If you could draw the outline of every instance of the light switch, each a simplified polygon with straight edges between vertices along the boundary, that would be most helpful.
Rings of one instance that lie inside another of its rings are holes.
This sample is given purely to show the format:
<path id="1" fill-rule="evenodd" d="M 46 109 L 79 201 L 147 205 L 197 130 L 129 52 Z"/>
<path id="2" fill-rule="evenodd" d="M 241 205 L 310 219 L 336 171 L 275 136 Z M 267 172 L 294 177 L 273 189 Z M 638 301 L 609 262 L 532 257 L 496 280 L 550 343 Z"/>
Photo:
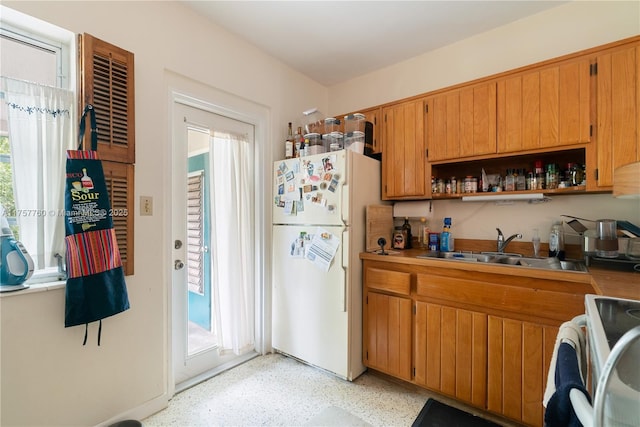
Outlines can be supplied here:
<path id="1" fill-rule="evenodd" d="M 140 199 L 140 215 L 143 216 L 151 216 L 153 213 L 153 201 L 152 197 L 148 196 L 141 196 Z"/>

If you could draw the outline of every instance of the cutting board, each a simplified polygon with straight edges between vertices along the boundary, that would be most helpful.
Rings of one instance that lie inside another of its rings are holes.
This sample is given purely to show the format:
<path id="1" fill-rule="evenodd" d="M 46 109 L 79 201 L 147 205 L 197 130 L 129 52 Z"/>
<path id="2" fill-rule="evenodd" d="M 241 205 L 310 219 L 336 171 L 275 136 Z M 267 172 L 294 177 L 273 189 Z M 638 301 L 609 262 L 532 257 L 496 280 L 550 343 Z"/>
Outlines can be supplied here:
<path id="1" fill-rule="evenodd" d="M 387 242 L 385 246 L 385 250 L 391 249 L 393 231 L 394 227 L 393 220 L 393 205 L 368 205 L 366 208 L 366 251 L 369 252 L 380 250 L 380 247 L 377 242 L 380 237 L 384 237 Z"/>

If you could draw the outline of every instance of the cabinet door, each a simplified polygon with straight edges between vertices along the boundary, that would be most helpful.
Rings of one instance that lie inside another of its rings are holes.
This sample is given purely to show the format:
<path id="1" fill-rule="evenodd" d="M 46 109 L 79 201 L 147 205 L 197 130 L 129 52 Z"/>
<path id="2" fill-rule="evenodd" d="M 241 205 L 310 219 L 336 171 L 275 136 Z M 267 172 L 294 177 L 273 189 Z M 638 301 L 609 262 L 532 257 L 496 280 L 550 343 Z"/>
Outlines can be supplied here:
<path id="1" fill-rule="evenodd" d="M 588 58 L 583 57 L 552 66 L 525 72 L 498 81 L 497 95 L 498 135 L 498 153 L 504 153 L 555 147 L 590 142 L 590 66 Z"/>
<path id="2" fill-rule="evenodd" d="M 494 154 L 496 150 L 496 86 L 495 82 L 484 84 L 445 92 L 427 99 L 427 135 L 428 157 L 430 161 L 453 159 L 489 154 Z"/>
<path id="3" fill-rule="evenodd" d="M 544 409 L 542 402 L 549 364 L 551 359 L 558 328 L 492 316 L 488 316 L 488 366 L 487 409 L 528 425 L 543 426 Z"/>
<path id="4" fill-rule="evenodd" d="M 414 363 L 415 367 L 415 382 L 484 409 L 486 402 L 487 358 L 486 354 L 487 344 L 487 315 L 471 311 L 424 302 L 416 302 Z"/>
<path id="5" fill-rule="evenodd" d="M 426 170 L 424 132 L 424 105 L 423 100 L 415 100 L 392 105 L 383 109 L 384 155 L 382 159 L 382 181 L 383 199 L 404 198 L 423 198 L 431 195 L 427 193 L 426 178 Z"/>
<path id="6" fill-rule="evenodd" d="M 613 186 L 613 172 L 617 167 L 640 160 L 640 47 L 637 43 L 632 46 L 602 53 L 597 56 L 597 161 L 597 188 Z M 587 178 L 587 184 L 593 183 L 593 177 L 590 173 Z"/>
<path id="7" fill-rule="evenodd" d="M 374 292 L 368 292 L 365 299 L 364 361 L 365 365 L 385 373 L 407 380 L 411 381 L 411 302 L 410 298 L 397 297 Z"/>

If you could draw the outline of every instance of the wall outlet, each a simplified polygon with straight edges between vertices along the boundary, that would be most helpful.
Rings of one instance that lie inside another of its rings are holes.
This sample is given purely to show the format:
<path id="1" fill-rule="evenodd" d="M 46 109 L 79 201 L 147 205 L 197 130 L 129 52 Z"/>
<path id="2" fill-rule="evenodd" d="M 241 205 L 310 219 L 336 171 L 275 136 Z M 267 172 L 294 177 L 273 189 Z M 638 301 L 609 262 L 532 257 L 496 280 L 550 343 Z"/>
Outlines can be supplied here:
<path id="1" fill-rule="evenodd" d="M 151 216 L 153 213 L 153 201 L 152 197 L 148 196 L 141 196 L 140 199 L 140 215 L 143 216 Z"/>

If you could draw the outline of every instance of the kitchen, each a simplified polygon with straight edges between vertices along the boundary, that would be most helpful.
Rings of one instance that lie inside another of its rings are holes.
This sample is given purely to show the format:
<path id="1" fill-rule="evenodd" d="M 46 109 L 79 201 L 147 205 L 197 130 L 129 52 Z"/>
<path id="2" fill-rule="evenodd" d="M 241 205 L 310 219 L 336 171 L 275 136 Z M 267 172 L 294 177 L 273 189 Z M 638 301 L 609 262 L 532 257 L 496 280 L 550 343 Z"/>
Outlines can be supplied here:
<path id="1" fill-rule="evenodd" d="M 154 196 L 156 215 L 136 218 L 136 275 L 128 279 L 133 309 L 110 323 L 110 337 L 120 340 L 117 347 L 77 349 L 78 338 L 64 335 L 59 319 L 64 305 L 60 290 L 30 295 L 29 302 L 15 296 L 2 301 L 2 419 L 11 425 L 25 419 L 32 424 L 97 424 L 123 413 L 138 418 L 165 406 L 169 396 L 166 340 L 169 332 L 166 288 L 170 282 L 169 272 L 156 266 L 167 265 L 171 259 L 162 245 L 142 243 L 156 241 L 160 232 L 165 243 L 171 241 L 167 224 L 170 207 L 168 166 L 164 171 L 156 165 L 167 165 L 168 139 L 166 126 L 158 125 L 167 122 L 165 69 L 270 107 L 268 140 L 278 142 L 262 148 L 266 158 L 275 160 L 283 157 L 284 125 L 313 105 L 326 112 L 347 112 L 369 107 L 639 34 L 637 2 L 577 2 L 564 4 L 550 10 L 379 71 L 327 87 L 312 80 L 279 63 L 275 64 L 272 58 L 176 3 L 122 2 L 116 10 L 107 2 L 2 2 L 5 5 L 77 33 L 88 31 L 136 53 L 137 78 L 137 129 L 139 144 L 135 194 Z M 611 217 L 631 220 L 639 217 L 638 207 L 631 202 L 612 199 L 609 194 L 556 196 L 550 203 L 532 206 L 522 202 L 500 207 L 490 203 L 466 204 L 451 199 L 436 202 L 434 228 L 440 228 L 441 217 L 453 216 L 455 237 L 495 241 L 495 226 L 508 234 L 523 233 L 523 242 L 530 242 L 532 228 L 539 228 L 541 236 L 563 214 L 594 218 Z M 263 166 L 264 194 L 271 194 L 269 161 Z M 7 399 L 12 392 L 38 401 L 38 405 Z M 92 404 L 93 399 L 109 403 L 107 408 L 97 410 Z M 262 70 L 265 78 L 256 79 L 254 69 Z M 230 62 L 227 68 L 216 67 L 219 60 Z M 266 242 L 270 241 L 269 231 L 264 233 Z"/>

